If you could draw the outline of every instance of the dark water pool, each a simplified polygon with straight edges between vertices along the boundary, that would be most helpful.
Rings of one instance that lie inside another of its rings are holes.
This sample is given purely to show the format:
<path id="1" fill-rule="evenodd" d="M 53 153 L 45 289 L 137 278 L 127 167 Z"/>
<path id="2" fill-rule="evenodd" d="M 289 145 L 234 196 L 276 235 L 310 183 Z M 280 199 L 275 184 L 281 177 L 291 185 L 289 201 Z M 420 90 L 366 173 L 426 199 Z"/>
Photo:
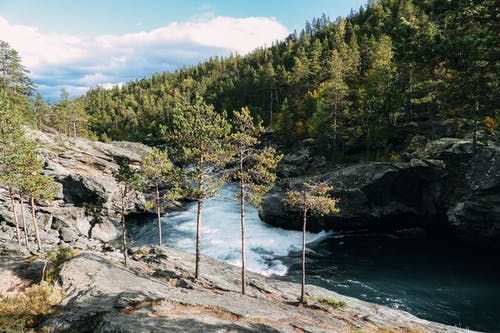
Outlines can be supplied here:
<path id="1" fill-rule="evenodd" d="M 307 257 L 307 282 L 319 285 L 346 295 L 404 310 L 422 318 L 451 325 L 487 332 L 500 332 L 500 274 L 499 255 L 498 251 L 473 249 L 443 239 L 415 240 L 399 239 L 388 236 L 368 234 L 364 235 L 338 236 L 316 243 L 309 244 L 310 250 Z M 292 253 L 284 262 L 289 268 L 286 279 L 298 281 L 300 272 L 300 253 Z"/>

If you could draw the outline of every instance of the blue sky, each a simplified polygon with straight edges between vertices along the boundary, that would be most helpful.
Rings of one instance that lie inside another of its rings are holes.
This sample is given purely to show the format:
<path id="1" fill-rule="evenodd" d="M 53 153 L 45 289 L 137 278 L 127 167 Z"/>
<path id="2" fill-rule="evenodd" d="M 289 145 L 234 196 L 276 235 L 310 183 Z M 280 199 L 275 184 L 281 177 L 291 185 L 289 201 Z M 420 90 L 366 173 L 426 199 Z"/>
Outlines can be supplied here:
<path id="1" fill-rule="evenodd" d="M 303 1 L 293 0 L 213 1 L 109 0 L 0 0 L 0 39 L 5 40 L 21 54 L 22 59 L 45 98 L 56 99 L 61 88 L 65 88 L 73 95 L 83 94 L 88 88 L 98 85 L 107 87 L 166 70 L 174 70 L 183 65 L 190 65 L 212 56 L 225 56 L 231 53 L 245 54 L 260 46 L 270 45 L 274 41 L 282 39 L 295 29 L 302 29 L 305 22 L 324 13 L 331 18 L 348 15 L 351 9 L 357 10 L 367 0 L 321 0 Z"/>

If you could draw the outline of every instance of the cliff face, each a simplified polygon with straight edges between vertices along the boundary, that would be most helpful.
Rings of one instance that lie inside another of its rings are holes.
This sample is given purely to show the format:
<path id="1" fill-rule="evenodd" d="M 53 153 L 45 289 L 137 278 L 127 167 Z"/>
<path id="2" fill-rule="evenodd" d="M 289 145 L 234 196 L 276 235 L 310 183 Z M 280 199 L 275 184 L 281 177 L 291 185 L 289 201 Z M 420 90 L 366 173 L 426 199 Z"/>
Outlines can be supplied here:
<path id="1" fill-rule="evenodd" d="M 247 295 L 240 295 L 240 268 L 208 258 L 202 258 L 202 278 L 193 283 L 194 255 L 168 248 L 146 247 L 135 251 L 130 269 L 126 269 L 120 262 L 121 258 L 113 254 L 84 253 L 63 264 L 58 277 L 66 293 L 66 297 L 60 306 L 58 315 L 45 321 L 40 328 L 51 331 L 106 332 L 299 332 L 380 332 L 381 330 L 395 332 L 466 332 L 461 329 L 431 322 L 417 318 L 405 312 L 365 302 L 338 294 L 315 286 L 306 286 L 309 299 L 308 305 L 298 306 L 297 299 L 300 292 L 300 285 L 275 280 L 248 272 L 248 286 Z M 347 302 L 346 306 L 338 309 L 317 302 L 318 297 Z"/>
<path id="2" fill-rule="evenodd" d="M 433 142 L 411 154 L 409 161 L 404 163 L 368 163 L 336 168 L 312 177 L 283 178 L 264 198 L 259 216 L 268 223 L 282 227 L 301 230 L 301 220 L 299 212 L 288 206 L 283 201 L 286 190 L 298 188 L 306 179 L 311 178 L 331 183 L 334 187 L 333 195 L 341 200 L 339 204 L 340 213 L 322 217 L 311 217 L 309 225 L 310 230 L 334 229 L 339 230 L 380 229 L 394 231 L 408 228 L 419 227 L 432 231 L 443 231 L 470 244 L 485 246 L 500 246 L 500 148 L 479 145 L 474 153 L 471 141 L 444 138 Z M 284 169 L 293 169 L 292 165 Z"/>
<path id="3" fill-rule="evenodd" d="M 29 136 L 38 143 L 40 153 L 45 162 L 44 173 L 53 177 L 59 185 L 59 193 L 52 202 L 38 202 L 36 214 L 41 228 L 40 233 L 43 245 L 52 246 L 60 243 L 83 249 L 92 248 L 98 249 L 102 248 L 103 244 L 116 238 L 119 234 L 118 226 L 120 209 L 119 202 L 119 187 L 112 174 L 118 170 L 118 163 L 125 158 L 130 160 L 131 164 L 137 164 L 144 153 L 151 149 L 147 146 L 135 143 L 117 142 L 108 144 L 80 139 L 75 141 L 52 134 L 28 129 Z M 9 239 L 15 239 L 15 232 L 10 203 L 5 189 L 0 189 L 0 238 Z M 145 200 L 143 195 L 137 195 L 126 208 L 127 213 L 145 212 L 144 204 Z M 23 209 L 28 223 L 28 232 L 32 241 L 34 236 L 34 231 L 31 225 L 30 213 L 27 206 Z M 18 217 L 22 217 L 20 205 L 17 206 Z"/>

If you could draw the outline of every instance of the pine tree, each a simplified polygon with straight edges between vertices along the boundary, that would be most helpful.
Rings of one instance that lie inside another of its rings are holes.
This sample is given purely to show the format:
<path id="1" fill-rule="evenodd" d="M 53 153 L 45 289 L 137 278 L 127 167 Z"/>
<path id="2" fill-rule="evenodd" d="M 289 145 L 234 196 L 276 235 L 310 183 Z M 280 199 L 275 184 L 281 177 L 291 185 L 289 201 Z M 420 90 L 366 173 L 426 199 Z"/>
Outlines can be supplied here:
<path id="1" fill-rule="evenodd" d="M 306 227 L 308 214 L 320 214 L 337 213 L 340 211 L 336 206 L 338 200 L 330 197 L 329 193 L 333 190 L 333 187 L 323 182 L 309 182 L 304 184 L 302 189 L 298 191 L 288 191 L 286 194 L 286 202 L 292 206 L 298 207 L 302 213 L 303 222 L 302 253 L 302 267 L 301 292 L 300 301 L 305 302 L 305 261 Z"/>
<path id="2" fill-rule="evenodd" d="M 124 159 L 119 163 L 119 168 L 115 176 L 116 181 L 119 183 L 121 209 L 120 220 L 122 228 L 122 250 L 124 258 L 124 263 L 128 268 L 128 251 L 127 240 L 126 217 L 125 212 L 126 206 L 130 201 L 136 193 L 140 186 L 140 179 L 136 172 L 130 167 L 129 159 Z"/>
<path id="3" fill-rule="evenodd" d="M 18 154 L 17 149 L 21 140 L 23 139 L 24 133 L 22 126 L 21 116 L 17 110 L 13 108 L 4 90 L 0 88 L 0 144 L 1 148 L 0 165 L 0 184 L 7 185 L 13 217 L 16 228 L 17 241 L 20 245 L 20 236 L 19 223 L 16 208 L 14 193 L 14 188 L 16 180 L 16 171 L 12 164 L 14 157 Z"/>
<path id="4" fill-rule="evenodd" d="M 247 202 L 257 206 L 261 201 L 263 196 L 270 188 L 274 182 L 276 177 L 275 173 L 273 172 L 282 156 L 277 156 L 274 147 L 260 148 L 255 147 L 259 144 L 259 137 L 263 133 L 264 129 L 261 123 L 255 124 L 248 108 L 244 107 L 240 112 L 234 112 L 234 116 L 233 127 L 236 131 L 231 136 L 239 166 L 234 178 L 239 181 L 239 194 L 241 214 L 241 240 L 242 262 L 242 294 L 245 294 L 245 258 L 245 207 Z"/>
<path id="5" fill-rule="evenodd" d="M 152 185 L 155 189 L 155 206 L 157 214 L 159 245 L 162 246 L 161 210 L 161 206 L 162 198 L 165 198 L 169 200 L 175 200 L 180 197 L 179 186 L 180 177 L 179 172 L 172 162 L 169 159 L 166 151 L 162 151 L 154 147 L 151 152 L 146 153 L 141 160 L 141 171 L 145 186 L 146 185 Z M 168 184 L 170 187 L 168 194 L 162 197 L 160 194 L 159 188 L 161 184 Z"/>
<path id="6" fill-rule="evenodd" d="M 35 233 L 38 249 L 41 252 L 42 246 L 39 234 L 39 228 L 35 210 L 36 210 L 36 200 L 50 200 L 55 196 L 57 189 L 54 179 L 42 174 L 44 162 L 38 154 L 36 144 L 32 141 L 28 139 L 24 139 L 20 145 L 18 154 L 16 156 L 14 164 L 18 173 L 17 186 L 20 190 L 21 196 L 25 195 L 29 197 L 31 209 L 32 221 Z M 25 238 L 27 231 L 23 215 L 23 221 L 25 232 Z"/>
<path id="7" fill-rule="evenodd" d="M 40 129 L 48 123 L 50 114 L 49 115 L 50 109 L 44 101 L 41 94 L 39 93 L 38 92 L 34 103 L 33 111 L 35 116 L 36 122 L 37 127 Z"/>
<path id="8" fill-rule="evenodd" d="M 212 106 L 206 104 L 200 96 L 195 96 L 192 102 L 182 98 L 178 102 L 173 112 L 172 129 L 164 131 L 166 137 L 174 146 L 174 154 L 187 166 L 193 164 L 193 168 L 186 168 L 185 175 L 192 183 L 189 187 L 193 197 L 198 203 L 197 213 L 196 248 L 195 278 L 199 279 L 200 267 L 201 234 L 202 212 L 203 203 L 206 198 L 214 196 L 223 184 L 221 179 L 213 174 L 214 168 L 222 166 L 228 161 L 230 154 L 230 147 L 228 141 L 230 130 L 230 126 L 224 113 L 217 114 Z"/>
<path id="9" fill-rule="evenodd" d="M 15 107 L 26 114 L 29 108 L 29 98 L 32 94 L 34 89 L 34 83 L 28 75 L 29 71 L 22 65 L 20 57 L 17 51 L 11 48 L 7 42 L 0 40 L 0 85 L 7 95 L 13 107 Z"/>
<path id="10" fill-rule="evenodd" d="M 339 114 L 342 108 L 345 108 L 346 104 L 346 99 L 349 89 L 345 81 L 345 76 L 346 66 L 343 55 L 338 50 L 333 50 L 330 58 L 328 61 L 328 71 L 329 79 L 320 85 L 320 94 L 324 100 L 327 108 L 330 109 L 332 122 L 331 125 L 333 144 L 334 151 L 337 144 L 337 130 L 339 121 L 338 120 Z"/>

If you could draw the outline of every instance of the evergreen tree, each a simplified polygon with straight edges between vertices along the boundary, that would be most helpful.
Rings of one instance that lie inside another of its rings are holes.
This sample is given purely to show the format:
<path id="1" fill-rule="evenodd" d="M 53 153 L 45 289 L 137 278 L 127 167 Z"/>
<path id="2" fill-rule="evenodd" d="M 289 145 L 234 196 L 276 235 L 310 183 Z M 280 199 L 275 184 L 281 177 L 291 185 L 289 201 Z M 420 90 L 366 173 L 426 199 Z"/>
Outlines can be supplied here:
<path id="1" fill-rule="evenodd" d="M 171 200 L 175 200 L 180 197 L 179 186 L 180 176 L 177 169 L 169 159 L 166 151 L 162 151 L 157 148 L 153 148 L 151 152 L 146 153 L 141 160 L 141 169 L 144 185 L 152 185 L 155 189 L 155 206 L 157 214 L 159 245 L 162 246 L 161 210 L 162 197 Z M 160 196 L 160 191 L 159 189 L 161 184 L 168 184 L 170 189 L 167 195 Z"/>
<path id="2" fill-rule="evenodd" d="M 50 109 L 46 103 L 44 101 L 41 94 L 39 93 L 38 92 L 35 100 L 33 109 L 37 127 L 40 129 L 48 124 L 50 119 Z"/>
<path id="3" fill-rule="evenodd" d="M 328 69 L 329 79 L 320 85 L 320 94 L 324 100 L 327 108 L 331 110 L 331 124 L 333 147 L 335 150 L 337 143 L 337 137 L 338 119 L 340 110 L 346 107 L 346 98 L 348 94 L 348 87 L 345 81 L 345 76 L 346 66 L 342 54 L 338 51 L 334 49 L 328 62 Z M 327 119 L 323 119 L 324 122 Z"/>
<path id="4" fill-rule="evenodd" d="M 22 127 L 21 115 L 12 106 L 4 90 L 0 88 L 0 144 L 1 148 L 0 165 L 0 184 L 6 185 L 8 190 L 13 217 L 16 228 L 17 241 L 20 245 L 20 236 L 19 223 L 16 208 L 14 193 L 14 188 L 17 178 L 15 167 L 13 165 L 13 161 L 18 152 L 18 147 L 24 136 L 24 131 Z"/>
<path id="5" fill-rule="evenodd" d="M 276 177 L 273 171 L 283 156 L 277 156 L 274 148 L 270 147 L 260 149 L 255 146 L 259 144 L 259 137 L 263 133 L 264 129 L 261 124 L 255 124 L 248 108 L 244 107 L 240 112 L 235 111 L 234 116 L 233 127 L 235 131 L 231 136 L 239 166 L 236 173 L 232 176 L 239 181 L 239 194 L 241 214 L 241 222 L 242 280 L 242 294 L 245 294 L 245 287 L 246 283 L 245 276 L 245 207 L 247 202 L 255 205 L 259 205 L 263 196 L 270 188 L 274 182 Z"/>
<path id="6" fill-rule="evenodd" d="M 21 144 L 14 163 L 18 174 L 17 185 L 22 195 L 27 195 L 29 198 L 31 209 L 32 221 L 38 248 L 39 251 L 43 250 L 39 234 L 39 228 L 35 210 L 36 206 L 35 200 L 49 200 L 54 198 L 57 190 L 54 179 L 42 174 L 44 162 L 38 154 L 36 144 L 32 141 L 28 139 L 24 139 Z M 23 222 L 26 238 L 26 225 L 23 215 Z"/>
<path id="7" fill-rule="evenodd" d="M 230 126 L 224 113 L 220 114 L 216 113 L 212 105 L 207 105 L 200 96 L 195 96 L 192 101 L 181 98 L 173 111 L 172 130 L 165 129 L 165 136 L 174 146 L 174 153 L 186 166 L 193 165 L 193 168 L 186 168 L 185 175 L 192 182 L 189 188 L 198 205 L 197 212 L 196 247 L 195 279 L 199 279 L 200 265 L 202 209 L 205 199 L 212 196 L 219 190 L 223 183 L 214 173 L 214 168 L 221 167 L 228 161 L 230 154 L 230 147 L 227 142 L 230 134 Z"/>
<path id="8" fill-rule="evenodd" d="M 32 94 L 34 89 L 34 83 L 28 75 L 29 71 L 22 65 L 20 57 L 17 51 L 11 48 L 7 42 L 0 40 L 0 74 L 1 86 L 4 91 L 11 102 L 12 106 L 25 113 L 26 116 L 29 108 L 29 98 Z"/>
<path id="9" fill-rule="evenodd" d="M 124 159 L 119 163 L 119 168 L 115 176 L 116 181 L 119 183 L 120 189 L 120 195 L 121 209 L 120 220 L 122 228 L 122 250 L 124 258 L 124 263 L 128 268 L 128 251 L 127 240 L 126 217 L 125 212 L 126 206 L 133 198 L 137 191 L 140 186 L 140 181 L 139 177 L 135 171 L 130 167 L 129 159 Z"/>
<path id="10" fill-rule="evenodd" d="M 320 214 L 320 215 L 339 212 L 339 210 L 336 206 L 338 200 L 330 197 L 329 192 L 333 191 L 333 187 L 325 183 L 319 182 L 309 182 L 304 184 L 302 189 L 298 191 L 288 191 L 286 194 L 286 202 L 292 206 L 298 207 L 302 213 L 303 220 L 302 255 L 302 267 L 301 292 L 300 301 L 305 302 L 305 249 L 306 237 L 305 239 L 307 219 L 308 214 Z"/>

